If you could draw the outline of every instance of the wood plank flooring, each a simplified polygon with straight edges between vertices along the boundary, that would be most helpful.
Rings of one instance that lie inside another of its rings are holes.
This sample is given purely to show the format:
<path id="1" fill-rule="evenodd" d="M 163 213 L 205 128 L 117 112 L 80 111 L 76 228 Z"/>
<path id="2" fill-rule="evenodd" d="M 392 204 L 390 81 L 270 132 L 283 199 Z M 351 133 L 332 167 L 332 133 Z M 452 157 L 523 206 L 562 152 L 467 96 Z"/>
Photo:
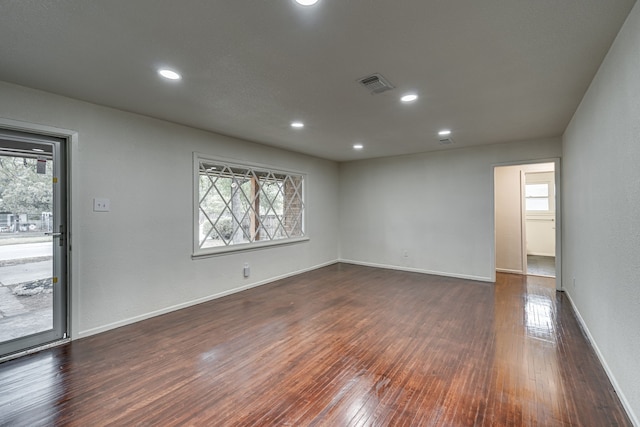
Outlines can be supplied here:
<path id="1" fill-rule="evenodd" d="M 477 282 L 343 264 L 338 264 L 73 342 L 63 346 L 0 364 L 0 425 L 23 426 L 188 426 L 523 426 L 631 426 L 598 360 L 583 336 L 565 297 L 555 292 L 551 279 L 500 274 L 496 285 Z"/>

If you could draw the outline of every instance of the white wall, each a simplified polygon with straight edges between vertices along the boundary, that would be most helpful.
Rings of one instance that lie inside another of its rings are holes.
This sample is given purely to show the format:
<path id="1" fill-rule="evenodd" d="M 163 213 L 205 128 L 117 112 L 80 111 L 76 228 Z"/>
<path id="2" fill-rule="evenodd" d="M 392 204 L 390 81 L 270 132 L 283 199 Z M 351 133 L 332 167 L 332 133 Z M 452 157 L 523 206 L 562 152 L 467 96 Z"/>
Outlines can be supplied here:
<path id="1" fill-rule="evenodd" d="M 493 194 L 494 164 L 561 157 L 561 145 L 559 137 L 545 140 L 519 142 L 387 158 L 358 161 L 340 164 L 340 207 L 341 259 L 348 262 L 397 268 L 490 281 L 495 274 L 494 251 L 494 217 Z"/>
<path id="2" fill-rule="evenodd" d="M 16 120 L 78 131 L 78 143 L 72 153 L 74 166 L 72 184 L 73 209 L 72 216 L 72 338 L 85 336 L 187 305 L 242 287 L 252 286 L 285 275 L 333 262 L 338 258 L 337 221 L 338 167 L 335 163 L 219 135 L 0 82 L 0 118 Z M 192 155 L 194 151 L 287 168 L 307 173 L 307 230 L 310 242 L 195 260 L 191 259 L 192 241 Z M 92 211 L 93 197 L 111 198 L 111 213 L 97 213 Z M 252 276 L 248 280 L 242 277 L 243 262 L 249 262 Z"/>
<path id="3" fill-rule="evenodd" d="M 563 140 L 564 243 L 563 270 L 565 287 L 585 324 L 591 337 L 623 400 L 634 415 L 636 425 L 640 425 L 640 371 L 638 357 L 640 353 L 640 5 L 636 4 L 604 61 L 566 131 Z"/>

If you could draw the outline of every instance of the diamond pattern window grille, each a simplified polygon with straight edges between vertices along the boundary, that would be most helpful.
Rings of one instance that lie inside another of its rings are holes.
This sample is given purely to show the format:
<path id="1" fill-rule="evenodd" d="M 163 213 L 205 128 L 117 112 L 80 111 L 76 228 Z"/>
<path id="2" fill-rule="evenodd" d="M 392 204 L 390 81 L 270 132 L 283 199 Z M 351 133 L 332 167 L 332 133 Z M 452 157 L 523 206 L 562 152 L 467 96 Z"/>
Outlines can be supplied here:
<path id="1" fill-rule="evenodd" d="M 198 159 L 198 248 L 202 249 L 285 239 L 304 237 L 304 219 L 303 175 L 248 166 L 235 165 L 220 161 Z"/>

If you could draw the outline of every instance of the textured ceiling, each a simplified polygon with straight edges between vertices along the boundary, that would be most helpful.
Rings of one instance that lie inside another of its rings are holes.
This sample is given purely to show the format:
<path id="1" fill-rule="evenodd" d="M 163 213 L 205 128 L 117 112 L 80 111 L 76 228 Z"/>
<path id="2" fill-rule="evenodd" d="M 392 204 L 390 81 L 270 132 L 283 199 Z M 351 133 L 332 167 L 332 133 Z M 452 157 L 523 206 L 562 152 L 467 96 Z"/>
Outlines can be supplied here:
<path id="1" fill-rule="evenodd" d="M 314 7 L 301 7 L 291 0 L 177 1 L 159 0 L 59 1 L 13 0 L 0 3 L 0 80 L 19 84 L 146 115 L 338 161 L 403 154 L 561 135 L 635 0 L 322 0 Z M 372 96 L 356 80 L 372 73 L 382 73 L 397 89 Z M 181 82 L 162 81 L 155 72 L 158 66 L 169 66 L 183 73 Z M 437 130 L 450 127 L 455 145 L 438 145 Z M 401 104 L 399 96 L 413 90 L 421 96 L 414 104 Z M 291 129 L 291 120 L 305 121 L 305 129 Z M 359 153 L 350 147 L 357 141 L 365 145 Z"/>

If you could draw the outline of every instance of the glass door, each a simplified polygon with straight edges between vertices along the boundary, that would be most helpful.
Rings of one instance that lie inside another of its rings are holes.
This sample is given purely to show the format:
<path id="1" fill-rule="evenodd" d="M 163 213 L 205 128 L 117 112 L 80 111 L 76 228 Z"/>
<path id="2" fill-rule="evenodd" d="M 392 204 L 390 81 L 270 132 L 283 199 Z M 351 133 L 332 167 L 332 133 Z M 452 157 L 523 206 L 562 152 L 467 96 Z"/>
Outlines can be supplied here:
<path id="1" fill-rule="evenodd" d="M 67 333 L 66 228 L 66 184 L 65 139 L 0 129 L 0 357 L 65 338 Z"/>

